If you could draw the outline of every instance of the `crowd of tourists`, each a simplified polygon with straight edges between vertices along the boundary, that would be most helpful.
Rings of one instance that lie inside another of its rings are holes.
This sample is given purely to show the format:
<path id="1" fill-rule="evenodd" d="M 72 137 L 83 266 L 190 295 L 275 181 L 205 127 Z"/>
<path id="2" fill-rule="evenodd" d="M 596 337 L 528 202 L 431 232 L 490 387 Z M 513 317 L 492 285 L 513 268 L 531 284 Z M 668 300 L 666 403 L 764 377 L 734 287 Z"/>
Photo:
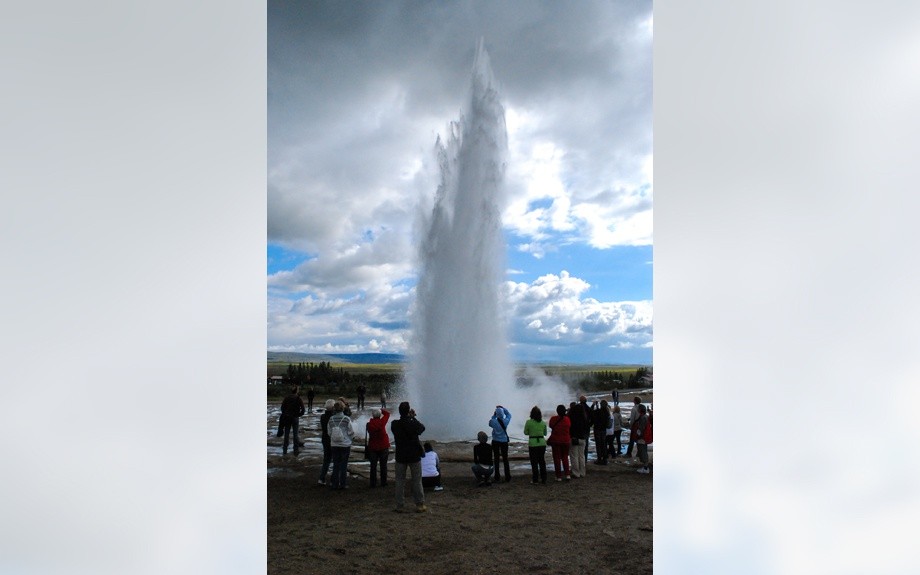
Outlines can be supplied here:
<path id="1" fill-rule="evenodd" d="M 527 442 L 532 484 L 547 484 L 546 450 L 550 447 L 555 482 L 563 482 L 586 477 L 589 443 L 592 436 L 596 454 L 594 465 L 608 465 L 611 459 L 619 457 L 633 458 L 633 447 L 640 464 L 638 473 L 650 474 L 648 446 L 652 441 L 652 413 L 637 395 L 626 419 L 620 411 L 618 392 L 614 390 L 612 407 L 606 399 L 589 404 L 585 395 L 567 405 L 559 404 L 547 421 L 538 405 L 532 408 L 523 428 Z M 395 512 L 406 512 L 406 475 L 416 512 L 426 512 L 425 490 L 442 491 L 440 459 L 428 441 L 422 444 L 420 437 L 425 430 L 408 401 L 401 402 L 398 407 L 398 419 L 390 420 L 391 413 L 386 409 L 386 395 L 381 395 L 381 408 L 373 408 L 365 429 L 365 457 L 370 463 L 369 487 L 374 488 L 388 486 L 388 465 L 391 449 L 387 423 L 392 434 L 395 465 Z M 350 405 L 345 398 L 326 400 L 320 419 L 324 457 L 317 482 L 334 490 L 348 489 L 347 465 L 355 436 Z M 487 487 L 494 483 L 512 481 L 508 452 L 510 438 L 508 430 L 512 415 L 506 407 L 497 405 L 488 423 L 492 435 L 480 430 L 473 448 L 471 471 L 478 486 Z M 293 453 L 299 453 L 299 419 L 306 411 L 296 385 L 282 401 L 277 437 L 284 436 L 282 452 L 287 455 L 289 439 L 293 439 Z M 628 443 L 624 452 L 621 436 L 628 431 Z M 359 392 L 359 404 L 363 410 L 365 390 Z M 308 394 L 311 412 L 314 393 L 311 388 Z"/>

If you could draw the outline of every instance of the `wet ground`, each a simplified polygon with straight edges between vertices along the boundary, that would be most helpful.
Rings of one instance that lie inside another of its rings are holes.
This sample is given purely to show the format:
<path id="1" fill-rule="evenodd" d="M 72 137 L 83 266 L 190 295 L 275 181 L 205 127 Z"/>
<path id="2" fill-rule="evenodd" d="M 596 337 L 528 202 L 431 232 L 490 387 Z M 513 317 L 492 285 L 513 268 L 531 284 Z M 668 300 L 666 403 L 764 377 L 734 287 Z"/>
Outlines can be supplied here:
<path id="1" fill-rule="evenodd" d="M 283 438 L 276 436 L 280 411 L 280 399 L 267 403 L 267 471 L 269 475 L 288 474 L 293 473 L 289 464 L 295 459 L 304 464 L 322 462 L 322 447 L 320 433 L 320 418 L 324 410 L 315 404 L 312 412 L 308 412 L 300 418 L 299 437 L 302 443 L 299 454 L 293 455 L 293 445 L 289 445 L 288 454 L 283 456 Z M 442 475 L 451 475 L 455 473 L 469 474 L 474 441 L 441 442 L 424 438 L 431 443 L 442 464 Z M 349 473 L 354 476 L 365 477 L 369 474 L 369 462 L 363 459 L 364 445 L 364 430 L 372 408 L 379 406 L 377 402 L 368 402 L 362 411 L 355 409 L 352 416 L 353 424 L 356 433 L 348 465 Z M 509 446 L 509 459 L 513 475 L 529 472 L 530 468 L 526 441 L 512 437 Z M 593 462 L 597 456 L 593 438 L 589 443 L 589 462 Z M 614 463 L 622 465 L 635 465 L 635 461 L 613 459 Z M 596 398 L 609 398 L 609 394 L 588 395 L 589 403 Z M 623 432 L 622 439 L 624 452 L 628 441 L 628 432 Z M 552 468 L 551 451 L 547 449 L 548 465 Z M 638 392 L 650 399 L 651 391 L 647 393 Z M 653 446 L 649 446 L 649 454 L 652 455 Z M 628 392 L 631 397 L 636 392 Z M 351 405 L 357 405 L 356 399 Z M 621 409 L 627 405 L 621 403 Z M 387 404 L 397 405 L 392 401 Z"/>

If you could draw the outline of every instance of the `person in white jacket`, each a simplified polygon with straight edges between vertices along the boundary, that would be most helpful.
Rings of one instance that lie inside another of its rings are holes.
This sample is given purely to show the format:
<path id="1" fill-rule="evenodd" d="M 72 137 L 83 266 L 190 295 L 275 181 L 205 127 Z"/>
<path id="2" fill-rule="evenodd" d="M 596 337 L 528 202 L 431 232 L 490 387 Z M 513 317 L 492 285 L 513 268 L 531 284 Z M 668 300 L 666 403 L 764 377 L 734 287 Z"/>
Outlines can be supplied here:
<path id="1" fill-rule="evenodd" d="M 332 473 L 330 483 L 331 489 L 347 489 L 347 466 L 354 433 L 350 417 L 344 414 L 345 405 L 340 401 L 336 401 L 333 407 L 333 413 L 328 422 L 327 426 L 332 452 Z"/>
<path id="2" fill-rule="evenodd" d="M 424 446 L 425 453 L 421 460 L 422 478 L 423 488 L 432 488 L 436 491 L 442 491 L 443 487 L 441 483 L 440 465 L 439 456 L 433 449 L 431 443 L 425 441 Z"/>

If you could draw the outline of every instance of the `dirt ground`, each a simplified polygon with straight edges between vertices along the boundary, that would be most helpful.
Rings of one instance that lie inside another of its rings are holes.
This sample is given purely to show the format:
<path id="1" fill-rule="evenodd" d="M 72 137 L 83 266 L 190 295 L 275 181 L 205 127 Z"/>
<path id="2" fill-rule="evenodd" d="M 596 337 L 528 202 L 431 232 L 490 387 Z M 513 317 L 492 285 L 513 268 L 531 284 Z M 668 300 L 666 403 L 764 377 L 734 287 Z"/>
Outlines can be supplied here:
<path id="1" fill-rule="evenodd" d="M 532 486 L 525 446 L 512 446 L 512 481 L 478 488 L 471 472 L 472 443 L 432 443 L 441 458 L 443 492 L 425 491 L 427 513 L 415 513 L 407 491 L 407 504 L 412 513 L 395 513 L 392 455 L 389 465 L 389 485 L 370 489 L 360 443 L 352 450 L 349 467 L 349 490 L 333 491 L 317 483 L 321 463 L 314 432 L 309 424 L 302 426 L 306 447 L 297 457 L 268 454 L 267 515 L 268 570 L 269 575 L 325 573 L 330 574 L 401 573 L 433 575 L 444 573 L 493 575 L 591 573 L 652 574 L 652 476 L 636 473 L 636 464 L 618 458 L 605 467 L 589 463 L 586 477 L 555 483 L 551 455 L 547 449 L 548 483 Z M 268 445 L 282 441 L 271 435 Z"/>

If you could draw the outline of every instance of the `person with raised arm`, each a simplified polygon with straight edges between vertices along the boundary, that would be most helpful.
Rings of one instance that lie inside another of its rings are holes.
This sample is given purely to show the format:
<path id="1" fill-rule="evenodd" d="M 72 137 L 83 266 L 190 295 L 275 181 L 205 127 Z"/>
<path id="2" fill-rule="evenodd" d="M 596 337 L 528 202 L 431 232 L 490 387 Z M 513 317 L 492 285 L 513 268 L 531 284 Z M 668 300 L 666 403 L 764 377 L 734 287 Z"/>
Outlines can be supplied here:
<path id="1" fill-rule="evenodd" d="M 511 420 L 511 413 L 504 407 L 498 404 L 488 424 L 492 430 L 492 444 L 494 464 L 494 470 L 495 482 L 501 482 L 500 462 L 503 462 L 505 474 L 505 483 L 511 480 L 508 456 L 509 436 L 507 430 L 509 424 Z"/>
<path id="2" fill-rule="evenodd" d="M 425 431 L 425 426 L 416 419 L 416 414 L 407 400 L 399 404 L 398 411 L 401 417 L 391 423 L 391 431 L 393 435 L 395 444 L 395 463 L 396 512 L 405 512 L 405 483 L 407 470 L 411 471 L 411 489 L 417 512 L 427 512 L 422 482 L 421 467 L 421 459 L 424 451 L 418 437 Z"/>
<path id="3" fill-rule="evenodd" d="M 385 409 L 373 408 L 372 417 L 366 425 L 367 437 L 367 458 L 370 462 L 370 488 L 377 487 L 377 470 L 379 465 L 379 473 L 380 487 L 387 486 L 387 463 L 390 451 L 390 441 L 386 430 L 386 426 L 391 414 Z"/>

